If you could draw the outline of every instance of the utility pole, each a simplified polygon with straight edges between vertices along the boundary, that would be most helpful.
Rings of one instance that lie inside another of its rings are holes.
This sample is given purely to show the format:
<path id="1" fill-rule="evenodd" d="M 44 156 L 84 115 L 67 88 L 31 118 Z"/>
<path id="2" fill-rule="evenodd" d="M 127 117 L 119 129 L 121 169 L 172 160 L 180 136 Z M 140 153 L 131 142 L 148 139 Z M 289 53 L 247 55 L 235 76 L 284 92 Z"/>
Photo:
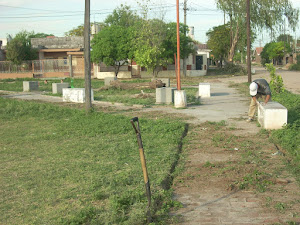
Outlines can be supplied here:
<path id="1" fill-rule="evenodd" d="M 250 0 L 246 0 L 247 2 L 246 10 L 247 12 L 247 64 L 248 78 L 248 82 L 250 83 L 252 82 L 251 71 L 251 43 L 250 36 L 251 32 L 250 21 Z"/>
<path id="2" fill-rule="evenodd" d="M 177 10 L 177 90 L 179 90 L 180 92 L 181 88 L 180 71 L 180 39 L 179 24 L 180 20 L 179 22 L 179 0 L 176 1 L 177 8 L 176 6 Z"/>
<path id="3" fill-rule="evenodd" d="M 186 23 L 187 9 L 187 0 L 184 0 L 184 24 L 186 27 L 187 21 Z M 186 77 L 186 57 L 184 57 L 183 60 L 183 69 L 184 77 Z M 184 34 L 186 37 L 186 29 L 184 26 Z"/>
<path id="4" fill-rule="evenodd" d="M 86 111 L 87 113 L 91 111 L 92 106 L 91 99 L 91 71 L 90 52 L 90 0 L 85 0 L 85 10 L 84 29 L 84 55 L 85 75 L 85 105 Z"/>

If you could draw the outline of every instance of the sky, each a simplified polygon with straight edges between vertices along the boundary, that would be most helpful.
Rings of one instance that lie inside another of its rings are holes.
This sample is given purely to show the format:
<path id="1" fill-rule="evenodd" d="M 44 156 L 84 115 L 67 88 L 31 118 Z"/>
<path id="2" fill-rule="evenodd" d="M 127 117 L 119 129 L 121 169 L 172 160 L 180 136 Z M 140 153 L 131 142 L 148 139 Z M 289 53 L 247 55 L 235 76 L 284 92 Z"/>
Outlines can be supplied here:
<path id="1" fill-rule="evenodd" d="M 30 31 L 37 33 L 43 33 L 52 34 L 58 37 L 63 37 L 64 33 L 84 23 L 84 14 L 85 0 L 5 0 L 0 0 L 0 38 L 5 38 L 9 33 L 12 37 L 17 33 L 23 30 Z M 103 22 L 110 13 L 121 4 L 125 4 L 140 13 L 141 9 L 138 2 L 144 4 L 149 1 L 150 16 L 155 17 L 164 17 L 165 22 L 176 22 L 176 0 L 125 0 L 90 0 L 91 8 L 91 13 L 90 22 Z M 214 27 L 224 23 L 224 15 L 216 6 L 215 0 L 187 0 L 187 26 L 194 26 L 194 36 L 196 40 L 202 43 L 207 43 L 206 31 Z M 258 36 L 254 43 L 255 47 L 263 46 L 270 41 L 270 36 L 269 32 L 261 32 Z M 180 8 L 180 22 L 183 22 L 183 4 L 184 0 L 179 0 Z M 295 8 L 300 8 L 300 0 L 290 0 Z M 298 26 L 296 33 L 290 33 L 294 37 L 296 36 L 300 38 L 300 30 Z M 286 33 L 289 33 L 288 28 Z"/>

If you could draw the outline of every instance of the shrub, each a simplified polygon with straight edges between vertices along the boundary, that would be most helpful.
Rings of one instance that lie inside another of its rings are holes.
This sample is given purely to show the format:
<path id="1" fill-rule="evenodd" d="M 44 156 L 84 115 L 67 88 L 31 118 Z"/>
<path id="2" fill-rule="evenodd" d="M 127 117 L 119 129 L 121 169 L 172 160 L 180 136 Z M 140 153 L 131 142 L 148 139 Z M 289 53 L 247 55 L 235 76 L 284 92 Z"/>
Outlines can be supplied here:
<path id="1" fill-rule="evenodd" d="M 285 89 L 284 88 L 283 80 L 281 76 L 280 75 L 276 75 L 276 70 L 273 64 L 266 64 L 266 66 L 268 70 L 270 73 L 271 78 L 270 85 L 273 93 L 283 93 Z"/>

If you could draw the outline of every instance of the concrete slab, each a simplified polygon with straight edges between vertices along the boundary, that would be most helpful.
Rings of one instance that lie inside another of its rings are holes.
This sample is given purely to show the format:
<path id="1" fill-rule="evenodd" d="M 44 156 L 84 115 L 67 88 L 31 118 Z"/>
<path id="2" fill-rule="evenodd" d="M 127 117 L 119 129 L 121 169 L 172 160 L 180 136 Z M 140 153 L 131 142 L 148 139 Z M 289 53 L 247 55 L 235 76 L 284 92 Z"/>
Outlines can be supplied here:
<path id="1" fill-rule="evenodd" d="M 38 82 L 39 81 L 23 81 L 23 91 L 26 92 L 35 91 L 39 89 Z"/>
<path id="2" fill-rule="evenodd" d="M 258 109 L 258 121 L 263 128 L 266 129 L 281 129 L 286 123 L 287 125 L 288 112 L 287 108 L 277 102 L 269 102 L 265 105 L 259 104 Z"/>
<path id="3" fill-rule="evenodd" d="M 85 88 L 64 88 L 63 91 L 63 102 L 67 102 L 84 103 L 85 101 Z M 91 95 L 92 101 L 94 101 L 93 89 Z"/>
<path id="4" fill-rule="evenodd" d="M 70 88 L 70 87 L 69 83 L 52 83 L 52 93 L 55 94 L 62 94 L 62 89 L 65 88 Z"/>

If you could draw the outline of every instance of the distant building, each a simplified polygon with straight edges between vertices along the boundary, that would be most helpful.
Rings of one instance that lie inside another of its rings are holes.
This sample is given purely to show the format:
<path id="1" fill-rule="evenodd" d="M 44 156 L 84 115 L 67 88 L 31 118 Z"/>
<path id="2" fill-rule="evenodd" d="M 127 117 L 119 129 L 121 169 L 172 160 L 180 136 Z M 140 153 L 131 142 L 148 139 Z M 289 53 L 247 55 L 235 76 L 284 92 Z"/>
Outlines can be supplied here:
<path id="1" fill-rule="evenodd" d="M 7 45 L 12 39 L 10 35 L 9 34 L 7 38 L 0 38 L 0 61 L 5 61 L 6 59 L 6 49 Z"/>
<path id="2" fill-rule="evenodd" d="M 67 66 L 71 65 L 69 73 L 64 75 L 71 76 L 83 76 L 84 66 L 84 56 L 83 52 L 84 44 L 84 37 L 61 37 L 49 36 L 45 38 L 32 38 L 31 41 L 32 48 L 38 49 L 39 55 L 39 60 L 56 59 L 64 59 L 58 62 L 65 65 L 58 65 L 61 66 Z"/>
<path id="3" fill-rule="evenodd" d="M 263 47 L 256 47 L 253 53 L 255 61 L 255 63 L 260 64 L 261 64 L 261 52 L 263 51 Z"/>

